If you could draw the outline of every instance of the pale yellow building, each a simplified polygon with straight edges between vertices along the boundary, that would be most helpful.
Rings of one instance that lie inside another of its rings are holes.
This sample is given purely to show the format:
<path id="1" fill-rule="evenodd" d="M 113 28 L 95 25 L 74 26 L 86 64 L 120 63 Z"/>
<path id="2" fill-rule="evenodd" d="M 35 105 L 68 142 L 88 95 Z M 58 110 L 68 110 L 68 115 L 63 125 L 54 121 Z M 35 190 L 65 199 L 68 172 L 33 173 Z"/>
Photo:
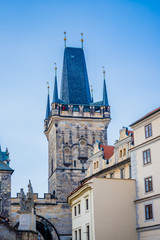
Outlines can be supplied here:
<path id="1" fill-rule="evenodd" d="M 128 130 L 128 128 L 124 127 L 120 130 L 120 136 L 118 140 L 116 140 L 114 146 L 109 146 L 101 145 L 97 142 L 94 147 L 93 154 L 89 159 L 90 161 L 90 165 L 87 171 L 87 177 L 94 176 L 110 178 L 116 178 L 127 179 L 131 178 L 131 171 L 130 154 L 129 149 L 134 146 L 133 145 L 133 132 Z"/>
<path id="2" fill-rule="evenodd" d="M 136 197 L 135 180 L 119 179 L 97 178 L 92 178 L 84 183 L 74 191 L 71 194 L 68 198 L 68 202 L 72 208 L 72 239 L 75 240 L 118 240 L 138 240 L 136 229 L 136 215 L 134 201 Z"/>
<path id="3" fill-rule="evenodd" d="M 131 126 L 134 131 L 134 147 L 130 150 L 131 156 L 132 176 L 136 181 L 136 201 L 135 201 L 137 221 L 137 228 L 139 240 L 160 240 L 160 107 L 159 107 L 135 122 Z"/>

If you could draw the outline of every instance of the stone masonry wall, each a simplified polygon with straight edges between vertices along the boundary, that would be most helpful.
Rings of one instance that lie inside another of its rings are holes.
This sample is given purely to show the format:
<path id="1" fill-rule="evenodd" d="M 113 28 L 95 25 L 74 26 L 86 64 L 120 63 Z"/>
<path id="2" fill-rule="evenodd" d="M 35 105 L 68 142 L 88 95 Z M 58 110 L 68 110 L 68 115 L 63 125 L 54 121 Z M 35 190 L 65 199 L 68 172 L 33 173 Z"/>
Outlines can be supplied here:
<path id="1" fill-rule="evenodd" d="M 0 214 L 5 217 L 8 218 L 10 217 L 10 212 L 11 196 L 11 173 L 8 171 L 0 171 L 0 175 L 1 189 L 0 195 L 1 203 L 1 210 L 2 210 Z"/>
<path id="2" fill-rule="evenodd" d="M 48 185 L 49 193 L 53 193 L 55 190 L 55 194 L 59 201 L 67 201 L 67 196 L 78 186 L 78 182 L 85 177 L 85 172 L 89 165 L 88 158 L 92 155 L 93 149 L 93 144 L 97 141 L 104 143 L 104 131 L 106 126 L 109 122 L 105 119 L 79 119 L 69 118 L 65 119 L 61 118 L 58 119 L 56 118 L 52 125 L 48 135 L 49 145 L 49 178 Z M 78 158 L 82 156 L 82 160 Z"/>

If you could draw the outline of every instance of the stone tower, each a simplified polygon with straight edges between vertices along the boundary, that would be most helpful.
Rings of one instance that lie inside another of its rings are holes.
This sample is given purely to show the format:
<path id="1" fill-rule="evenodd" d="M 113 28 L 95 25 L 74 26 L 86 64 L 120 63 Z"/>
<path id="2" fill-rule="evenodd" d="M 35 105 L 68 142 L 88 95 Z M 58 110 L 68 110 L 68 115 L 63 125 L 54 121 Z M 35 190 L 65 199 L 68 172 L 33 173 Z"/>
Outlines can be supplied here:
<path id="1" fill-rule="evenodd" d="M 48 188 L 49 193 L 53 194 L 60 201 L 66 202 L 67 196 L 78 186 L 78 182 L 84 178 L 89 164 L 88 159 L 92 154 L 93 148 L 93 144 L 97 141 L 103 144 L 107 145 L 107 131 L 108 125 L 111 119 L 110 116 L 110 108 L 108 102 L 107 92 L 105 78 L 105 71 L 104 74 L 103 99 L 98 102 L 93 102 L 93 98 L 91 96 L 84 53 L 83 48 L 76 48 L 66 47 L 64 51 L 63 69 L 62 73 L 61 92 L 61 98 L 58 97 L 57 76 L 57 69 L 55 66 L 55 76 L 53 98 L 50 110 L 50 103 L 49 92 L 48 96 L 44 131 L 48 141 Z"/>

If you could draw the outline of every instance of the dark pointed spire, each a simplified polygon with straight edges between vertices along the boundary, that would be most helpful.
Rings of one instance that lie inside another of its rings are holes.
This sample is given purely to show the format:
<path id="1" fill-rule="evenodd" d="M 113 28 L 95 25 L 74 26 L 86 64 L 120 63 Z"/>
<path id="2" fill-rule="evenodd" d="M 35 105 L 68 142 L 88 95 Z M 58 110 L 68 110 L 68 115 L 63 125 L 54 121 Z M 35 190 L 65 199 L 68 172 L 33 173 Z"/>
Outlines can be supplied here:
<path id="1" fill-rule="evenodd" d="M 54 86 L 53 99 L 53 103 L 58 103 L 58 92 L 57 79 L 57 71 L 56 62 L 55 64 L 55 79 Z"/>
<path id="2" fill-rule="evenodd" d="M 49 82 L 47 82 L 48 86 L 48 95 L 47 100 L 46 113 L 46 118 L 44 119 L 48 119 L 48 118 L 50 114 L 50 103 L 49 90 Z"/>
<path id="3" fill-rule="evenodd" d="M 103 66 L 103 74 L 104 78 L 103 91 L 103 104 L 104 106 L 108 106 L 109 105 L 108 100 L 107 91 L 105 77 L 105 71 Z"/>
<path id="4" fill-rule="evenodd" d="M 66 47 L 64 51 L 63 71 L 62 73 L 61 94 L 61 100 L 69 104 L 90 104 L 91 102 L 91 97 L 90 93 L 89 84 L 85 59 L 84 52 L 82 48 L 76 48 Z"/>

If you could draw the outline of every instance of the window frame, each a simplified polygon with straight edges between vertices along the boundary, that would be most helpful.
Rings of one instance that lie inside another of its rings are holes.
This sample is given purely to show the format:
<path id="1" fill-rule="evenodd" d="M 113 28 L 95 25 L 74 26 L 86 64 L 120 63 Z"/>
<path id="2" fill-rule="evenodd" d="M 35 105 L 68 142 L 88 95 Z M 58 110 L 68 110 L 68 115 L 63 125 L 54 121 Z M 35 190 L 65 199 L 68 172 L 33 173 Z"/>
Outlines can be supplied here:
<path id="1" fill-rule="evenodd" d="M 78 237 L 77 230 L 74 231 L 75 235 L 75 240 L 78 240 Z"/>
<path id="2" fill-rule="evenodd" d="M 85 200 L 85 208 L 87 212 L 89 209 L 89 199 L 87 197 Z"/>
<path id="3" fill-rule="evenodd" d="M 120 169 L 120 178 L 123 179 L 125 178 L 125 168 L 124 167 Z"/>
<path id="4" fill-rule="evenodd" d="M 146 165 L 151 163 L 151 151 L 152 150 L 148 149 L 144 151 L 143 152 L 143 165 Z M 149 155 L 148 157 L 148 153 L 149 151 Z M 146 153 L 146 157 L 145 156 Z M 145 160 L 146 159 L 146 162 Z"/>
<path id="5" fill-rule="evenodd" d="M 82 204 L 78 203 L 78 215 L 82 214 L 81 213 L 81 205 Z"/>
<path id="6" fill-rule="evenodd" d="M 82 228 L 78 229 L 78 234 L 79 240 L 82 240 L 82 233 L 81 229 Z"/>
<path id="7" fill-rule="evenodd" d="M 120 159 L 123 155 L 123 151 L 121 150 L 120 150 L 119 155 Z"/>
<path id="8" fill-rule="evenodd" d="M 74 217 L 78 216 L 77 215 L 77 206 L 74 206 Z"/>
<path id="9" fill-rule="evenodd" d="M 148 138 L 152 136 L 152 124 L 150 123 L 146 125 L 145 126 L 145 138 Z"/>
<path id="10" fill-rule="evenodd" d="M 145 219 L 146 221 L 154 219 L 153 218 L 153 207 L 152 203 L 145 205 Z M 147 211 L 148 208 L 148 213 Z M 148 215 L 148 216 L 147 217 L 147 215 Z"/>
<path id="11" fill-rule="evenodd" d="M 124 148 L 123 151 L 123 156 L 126 156 L 126 148 Z"/>
<path id="12" fill-rule="evenodd" d="M 131 163 L 129 166 L 129 179 L 133 178 L 132 177 L 132 172 Z"/>
<path id="13" fill-rule="evenodd" d="M 153 183 L 152 176 L 148 176 L 150 177 L 146 177 L 144 180 L 145 188 L 145 193 L 147 193 L 153 191 Z M 150 183 L 149 180 L 149 179 L 151 179 Z M 147 181 L 148 179 L 148 183 L 147 185 Z M 147 189 L 148 189 L 148 190 L 147 191 Z"/>
<path id="14" fill-rule="evenodd" d="M 90 240 L 90 228 L 89 224 L 87 225 L 86 226 L 86 232 L 87 240 Z"/>

